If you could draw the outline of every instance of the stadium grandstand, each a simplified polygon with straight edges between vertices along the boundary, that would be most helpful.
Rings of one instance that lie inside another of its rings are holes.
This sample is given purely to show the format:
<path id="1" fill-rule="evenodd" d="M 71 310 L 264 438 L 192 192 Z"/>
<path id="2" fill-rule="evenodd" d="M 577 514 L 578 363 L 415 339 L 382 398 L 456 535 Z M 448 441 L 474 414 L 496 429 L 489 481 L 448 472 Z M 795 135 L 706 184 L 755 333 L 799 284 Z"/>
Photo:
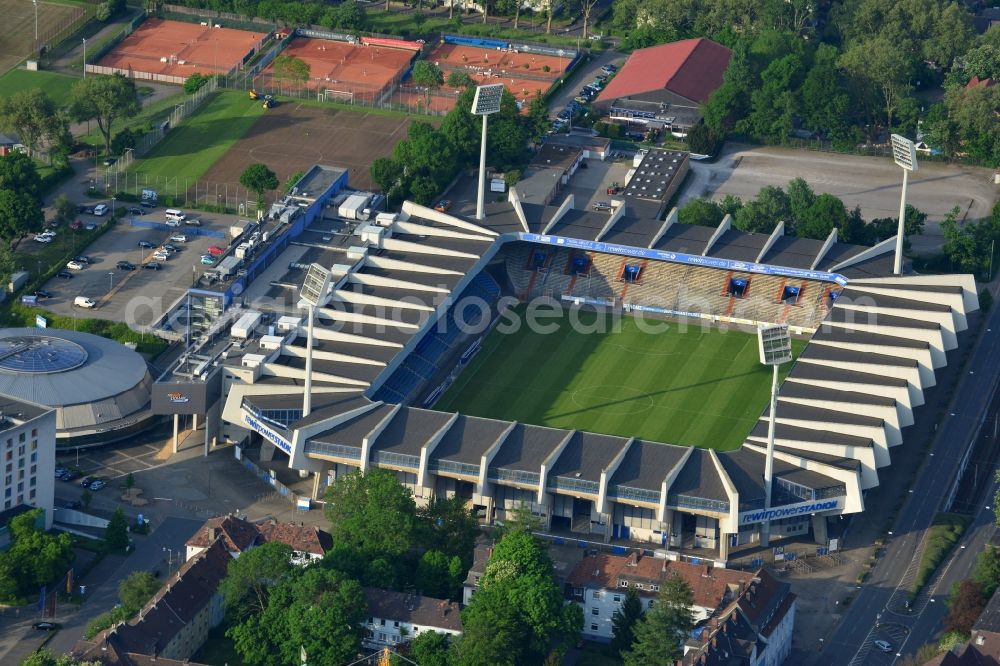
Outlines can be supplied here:
<path id="1" fill-rule="evenodd" d="M 746 234 L 732 229 L 728 219 L 715 228 L 680 225 L 674 211 L 658 220 L 662 202 L 623 193 L 610 213 L 576 205 L 573 190 L 549 206 L 521 203 L 515 186 L 506 200 L 489 203 L 481 222 L 460 212 L 444 213 L 411 202 L 370 222 L 344 223 L 330 207 L 287 245 L 261 292 L 268 302 L 295 302 L 307 270 L 316 263 L 331 270 L 330 286 L 315 307 L 310 406 L 303 399 L 308 363 L 306 314 L 302 309 L 280 312 L 267 331 L 229 345 L 221 361 L 224 372 L 219 436 L 264 465 L 295 471 L 314 501 L 321 499 L 327 483 L 355 469 L 390 468 L 421 503 L 448 496 L 464 497 L 485 521 L 501 521 L 522 502 L 541 518 L 546 530 L 591 541 L 666 549 L 668 556 L 703 558 L 725 564 L 761 542 L 761 524 L 770 522 L 772 539 L 805 538 L 827 547 L 829 520 L 864 510 L 864 491 L 876 486 L 894 455 L 906 455 L 907 430 L 942 368 L 952 359 L 979 308 L 973 278 L 967 275 L 891 276 L 891 241 L 872 248 L 840 243 L 833 232 L 824 242 L 787 236 L 781 223 L 772 234 Z M 629 314 L 635 312 L 700 321 L 709 326 L 784 322 L 809 341 L 785 379 L 778 404 L 772 507 L 766 511 L 763 478 L 767 440 L 767 412 L 747 431 L 741 448 L 725 451 L 435 410 L 435 401 L 475 353 L 508 303 L 538 296 Z M 663 158 L 654 151 L 638 160 Z"/>

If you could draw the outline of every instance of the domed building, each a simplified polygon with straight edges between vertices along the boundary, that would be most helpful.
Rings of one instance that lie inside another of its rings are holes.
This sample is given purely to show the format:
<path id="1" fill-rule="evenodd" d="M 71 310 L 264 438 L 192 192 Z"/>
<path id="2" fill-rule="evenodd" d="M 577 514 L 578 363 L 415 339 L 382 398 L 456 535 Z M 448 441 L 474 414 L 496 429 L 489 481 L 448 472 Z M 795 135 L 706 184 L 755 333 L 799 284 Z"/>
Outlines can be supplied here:
<path id="1" fill-rule="evenodd" d="M 115 341 L 92 334 L 69 330 L 26 328 L 0 329 L 0 394 L 51 407 L 56 411 L 57 446 L 61 448 L 113 442 L 138 432 L 151 425 L 155 418 L 151 410 L 150 389 L 154 379 L 147 364 L 140 354 Z"/>

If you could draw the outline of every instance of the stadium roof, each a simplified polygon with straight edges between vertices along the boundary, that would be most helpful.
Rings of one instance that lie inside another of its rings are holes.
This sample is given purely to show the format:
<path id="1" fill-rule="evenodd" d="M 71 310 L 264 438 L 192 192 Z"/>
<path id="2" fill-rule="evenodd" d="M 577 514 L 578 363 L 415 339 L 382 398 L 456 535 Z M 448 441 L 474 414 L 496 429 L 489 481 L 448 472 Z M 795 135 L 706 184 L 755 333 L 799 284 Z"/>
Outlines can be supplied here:
<path id="1" fill-rule="evenodd" d="M 610 102 L 617 98 L 636 95 L 654 90 L 665 89 L 695 103 L 704 103 L 721 84 L 731 56 L 731 50 L 704 37 L 679 41 L 637 50 L 632 53 L 620 70 L 598 97 L 598 102 Z"/>

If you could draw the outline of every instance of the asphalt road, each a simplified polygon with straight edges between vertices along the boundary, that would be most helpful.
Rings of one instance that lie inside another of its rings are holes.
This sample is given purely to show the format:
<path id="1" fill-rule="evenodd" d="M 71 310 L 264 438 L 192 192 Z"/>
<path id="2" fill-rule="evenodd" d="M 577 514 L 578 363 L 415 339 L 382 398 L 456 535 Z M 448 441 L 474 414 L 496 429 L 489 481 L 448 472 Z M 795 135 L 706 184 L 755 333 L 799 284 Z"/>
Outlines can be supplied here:
<path id="1" fill-rule="evenodd" d="M 902 181 L 900 169 L 889 159 L 775 147 L 762 147 L 728 143 L 714 162 L 691 162 L 691 174 L 679 200 L 679 206 L 691 198 L 703 197 L 718 200 L 729 193 L 745 200 L 753 199 L 761 188 L 768 185 L 783 186 L 796 177 L 803 177 L 817 193 L 829 193 L 841 198 L 849 210 L 859 205 L 865 219 L 898 217 Z M 920 252 L 938 247 L 941 242 L 938 224 L 953 207 L 958 206 L 969 219 L 989 217 L 998 188 L 992 182 L 993 172 L 989 169 L 925 162 L 910 177 L 907 197 L 910 204 L 929 215 L 924 236 L 911 239 L 914 249 Z"/>
<path id="2" fill-rule="evenodd" d="M 953 396 L 952 411 L 940 422 L 940 431 L 900 513 L 884 551 L 867 583 L 860 589 L 833 636 L 825 643 L 819 663 L 828 664 L 848 664 L 891 663 L 893 656 L 872 650 L 872 641 L 883 637 L 885 630 L 875 629 L 876 622 L 893 628 L 902 627 L 893 637 L 895 647 L 912 636 L 928 636 L 918 632 L 923 629 L 922 619 L 926 604 L 941 604 L 938 587 L 923 593 L 914 603 L 911 617 L 903 607 L 918 561 L 918 547 L 935 514 L 940 511 L 961 460 L 990 404 L 997 376 L 996 361 L 1000 352 L 1000 309 L 995 308 L 985 323 L 986 329 L 967 366 L 968 372 L 959 383 Z"/>
<path id="3" fill-rule="evenodd" d="M 136 550 L 125 558 L 109 579 L 95 588 L 88 588 L 86 601 L 79 609 L 56 619 L 62 626 L 47 646 L 56 654 L 68 652 L 82 636 L 88 622 L 98 615 L 111 609 L 119 602 L 117 584 L 136 571 L 152 571 L 159 569 L 163 579 L 166 575 L 168 555 L 163 549 L 172 548 L 173 571 L 184 558 L 184 542 L 194 534 L 204 521 L 175 517 L 169 517 L 164 520 L 150 537 L 135 536 Z"/>

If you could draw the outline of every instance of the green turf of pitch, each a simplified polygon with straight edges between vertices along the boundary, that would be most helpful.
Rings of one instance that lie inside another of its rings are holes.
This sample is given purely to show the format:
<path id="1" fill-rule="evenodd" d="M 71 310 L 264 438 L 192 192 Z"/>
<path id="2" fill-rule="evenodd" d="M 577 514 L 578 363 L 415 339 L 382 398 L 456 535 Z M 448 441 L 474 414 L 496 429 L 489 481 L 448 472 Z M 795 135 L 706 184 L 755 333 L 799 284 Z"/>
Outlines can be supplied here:
<path id="1" fill-rule="evenodd" d="M 558 331 L 550 334 L 533 333 L 526 325 L 514 333 L 493 332 L 484 340 L 482 350 L 436 405 L 436 409 L 534 424 L 725 450 L 738 449 L 769 401 L 771 370 L 760 365 L 755 334 L 707 329 L 692 325 L 682 330 L 672 321 L 665 332 L 647 333 L 630 317 L 623 317 L 618 330 L 605 333 L 576 332 L 561 318 Z M 609 316 L 582 312 L 579 319 L 585 324 L 610 321 Z M 804 347 L 804 341 L 793 341 L 795 355 Z"/>
<path id="2" fill-rule="evenodd" d="M 194 181 L 200 178 L 232 147 L 234 143 L 245 135 L 264 111 L 260 103 L 249 99 L 244 92 L 227 91 L 218 93 L 201 108 L 184 121 L 179 127 L 171 129 L 165 138 L 143 159 L 130 172 L 146 174 L 151 178 L 165 178 L 174 179 L 182 194 L 187 181 Z M 168 186 L 164 193 L 172 193 Z"/>
<path id="3" fill-rule="evenodd" d="M 22 69 L 13 69 L 0 77 L 0 96 L 6 96 L 32 89 L 39 89 L 45 92 L 60 104 L 64 103 L 68 99 L 70 90 L 74 83 L 80 79 L 75 77 L 48 71 L 30 71 Z"/>

